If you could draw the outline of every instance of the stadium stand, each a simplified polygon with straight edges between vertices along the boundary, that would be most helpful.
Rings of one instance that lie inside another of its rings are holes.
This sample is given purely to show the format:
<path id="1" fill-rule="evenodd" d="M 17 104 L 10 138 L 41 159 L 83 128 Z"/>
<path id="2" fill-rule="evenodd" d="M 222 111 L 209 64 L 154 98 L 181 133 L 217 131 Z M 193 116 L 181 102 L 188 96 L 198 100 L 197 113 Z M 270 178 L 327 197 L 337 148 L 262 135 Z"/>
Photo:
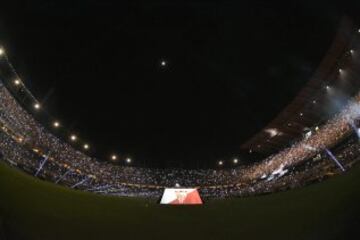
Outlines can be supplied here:
<path id="1" fill-rule="evenodd" d="M 40 106 L 38 102 L 25 87 L 14 81 L 16 74 L 6 56 L 2 57 L 0 67 L 0 148 L 3 156 L 1 160 L 39 178 L 80 190 L 103 194 L 125 196 L 136 196 L 152 198 L 159 198 L 164 188 L 177 185 L 197 188 L 204 198 L 223 198 L 237 196 L 248 196 L 286 190 L 322 180 L 342 173 L 358 162 L 360 148 L 357 124 L 360 118 L 360 97 L 358 77 L 358 33 L 346 20 L 342 25 L 328 56 L 321 65 L 320 69 L 296 98 L 268 127 L 243 146 L 250 151 L 262 151 L 271 153 L 265 159 L 249 166 L 241 166 L 229 169 L 157 169 L 115 165 L 92 157 L 74 147 L 48 129 L 34 116 L 32 107 L 38 110 Z M 348 97 L 335 113 L 325 114 L 320 109 L 327 109 L 330 89 L 335 89 Z M 346 78 L 346 85 L 339 80 Z M 264 136 L 268 134 L 271 138 Z"/>

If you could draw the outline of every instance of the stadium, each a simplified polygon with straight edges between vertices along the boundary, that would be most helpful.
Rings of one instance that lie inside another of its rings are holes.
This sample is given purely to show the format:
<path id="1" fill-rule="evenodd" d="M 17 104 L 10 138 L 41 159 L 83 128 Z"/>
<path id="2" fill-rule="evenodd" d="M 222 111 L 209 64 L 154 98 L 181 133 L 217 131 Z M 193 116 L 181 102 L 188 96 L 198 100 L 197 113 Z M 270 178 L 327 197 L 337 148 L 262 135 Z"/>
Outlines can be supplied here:
<path id="1" fill-rule="evenodd" d="M 330 46 L 317 68 L 291 101 L 264 127 L 241 145 L 240 150 L 256 160 L 250 164 L 238 164 L 239 159 L 219 160 L 214 168 L 165 168 L 137 165 L 132 157 L 123 157 L 124 164 L 116 164 L 120 154 L 112 153 L 102 158 L 91 153 L 93 146 L 71 131 L 61 130 L 66 127 L 44 107 L 44 102 L 36 97 L 11 62 L 14 56 L 10 56 L 6 47 L 0 47 L 0 239 L 191 239 L 233 239 L 237 238 L 254 239 L 353 239 L 359 234 L 360 210 L 358 203 L 360 199 L 359 185 L 360 127 L 360 29 L 351 18 L 343 17 L 337 25 L 337 30 Z M 159 67 L 166 67 L 167 62 L 162 60 Z M 198 205 L 196 206 L 169 206 L 174 205 Z M 189 197 L 195 190 L 196 196 Z"/>

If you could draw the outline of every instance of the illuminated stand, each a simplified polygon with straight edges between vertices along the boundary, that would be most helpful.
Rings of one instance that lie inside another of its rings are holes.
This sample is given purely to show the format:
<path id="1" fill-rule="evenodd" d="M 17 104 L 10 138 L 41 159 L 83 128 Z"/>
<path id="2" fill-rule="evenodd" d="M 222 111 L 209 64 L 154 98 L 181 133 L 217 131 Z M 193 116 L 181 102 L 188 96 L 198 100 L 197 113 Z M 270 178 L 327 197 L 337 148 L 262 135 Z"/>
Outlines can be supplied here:
<path id="1" fill-rule="evenodd" d="M 82 185 L 90 179 L 86 176 L 82 179 L 84 180 L 81 180 L 81 181 L 77 183 L 72 186 L 71 187 L 71 188 L 75 188 L 81 185 Z"/>
<path id="2" fill-rule="evenodd" d="M 61 177 L 57 179 L 55 183 L 57 184 L 58 183 L 65 178 L 68 174 L 72 172 L 72 170 L 70 169 L 66 171 Z"/>
<path id="3" fill-rule="evenodd" d="M 45 155 L 43 160 L 41 161 L 37 170 L 34 176 L 38 176 L 38 175 L 43 168 L 47 161 L 48 161 L 49 157 L 49 155 Z"/>

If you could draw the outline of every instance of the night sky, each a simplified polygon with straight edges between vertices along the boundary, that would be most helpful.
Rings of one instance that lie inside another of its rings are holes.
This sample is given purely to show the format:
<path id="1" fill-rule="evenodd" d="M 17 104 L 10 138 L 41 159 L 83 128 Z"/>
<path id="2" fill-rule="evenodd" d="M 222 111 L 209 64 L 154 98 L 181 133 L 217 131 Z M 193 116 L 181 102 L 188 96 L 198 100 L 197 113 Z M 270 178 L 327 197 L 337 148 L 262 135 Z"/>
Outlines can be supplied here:
<path id="1" fill-rule="evenodd" d="M 6 49 L 9 58 L 23 80 L 49 113 L 57 118 L 65 128 L 75 133 L 92 147 L 91 154 L 107 160 L 112 153 L 120 154 L 120 163 L 129 155 L 137 166 L 194 168 L 201 167 L 215 167 L 218 160 L 228 161 L 234 157 L 246 158 L 240 151 L 240 145 L 263 127 L 280 112 L 312 75 L 330 46 L 341 18 L 345 14 L 355 18 L 360 4 L 355 2 L 331 4 L 326 1 L 287 1 L 283 3 L 271 1 L 142 1 L 109 1 L 82 0 L 70 2 L 46 0 L 17 4 L 5 5 L 0 8 L 0 41 Z"/>

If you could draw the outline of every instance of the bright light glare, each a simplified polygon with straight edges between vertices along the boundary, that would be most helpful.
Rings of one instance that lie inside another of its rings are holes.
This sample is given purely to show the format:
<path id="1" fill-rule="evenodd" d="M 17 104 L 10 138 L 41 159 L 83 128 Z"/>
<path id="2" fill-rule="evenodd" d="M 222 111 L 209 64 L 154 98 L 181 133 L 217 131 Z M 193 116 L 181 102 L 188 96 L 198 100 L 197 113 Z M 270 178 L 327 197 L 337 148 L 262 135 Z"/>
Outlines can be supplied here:
<path id="1" fill-rule="evenodd" d="M 34 104 L 34 108 L 38 110 L 38 109 L 42 108 L 41 107 L 39 103 L 35 103 L 37 104 Z"/>
<path id="2" fill-rule="evenodd" d="M 60 126 L 60 123 L 57 121 L 56 120 L 53 124 L 54 127 L 57 128 Z"/>
<path id="3" fill-rule="evenodd" d="M 238 159 L 235 158 L 233 161 L 234 164 L 237 164 L 238 163 Z"/>
<path id="4" fill-rule="evenodd" d="M 0 48 L 0 55 L 3 55 L 4 53 L 5 52 L 3 48 Z"/>
<path id="5" fill-rule="evenodd" d="M 112 160 L 116 160 L 117 158 L 117 156 L 116 155 L 112 155 L 111 158 Z"/>
<path id="6" fill-rule="evenodd" d="M 89 149 L 89 145 L 88 144 L 84 144 L 84 149 L 87 149 L 85 150 Z"/>
<path id="7" fill-rule="evenodd" d="M 223 161 L 219 161 L 218 164 L 218 165 L 222 166 L 223 165 Z"/>
<path id="8" fill-rule="evenodd" d="M 16 85 L 20 85 L 21 81 L 19 79 L 15 79 L 17 80 L 14 80 L 14 84 Z"/>
<path id="9" fill-rule="evenodd" d="M 270 128 L 272 129 L 266 129 L 265 132 L 267 132 L 270 136 L 271 138 L 276 136 L 277 134 L 278 136 L 278 130 L 274 128 Z"/>
<path id="10" fill-rule="evenodd" d="M 126 161 L 127 163 L 131 163 L 132 159 L 131 161 L 131 158 L 127 158 Z"/>
<path id="11" fill-rule="evenodd" d="M 76 135 L 71 135 L 70 139 L 73 141 L 76 141 L 77 137 Z"/>

